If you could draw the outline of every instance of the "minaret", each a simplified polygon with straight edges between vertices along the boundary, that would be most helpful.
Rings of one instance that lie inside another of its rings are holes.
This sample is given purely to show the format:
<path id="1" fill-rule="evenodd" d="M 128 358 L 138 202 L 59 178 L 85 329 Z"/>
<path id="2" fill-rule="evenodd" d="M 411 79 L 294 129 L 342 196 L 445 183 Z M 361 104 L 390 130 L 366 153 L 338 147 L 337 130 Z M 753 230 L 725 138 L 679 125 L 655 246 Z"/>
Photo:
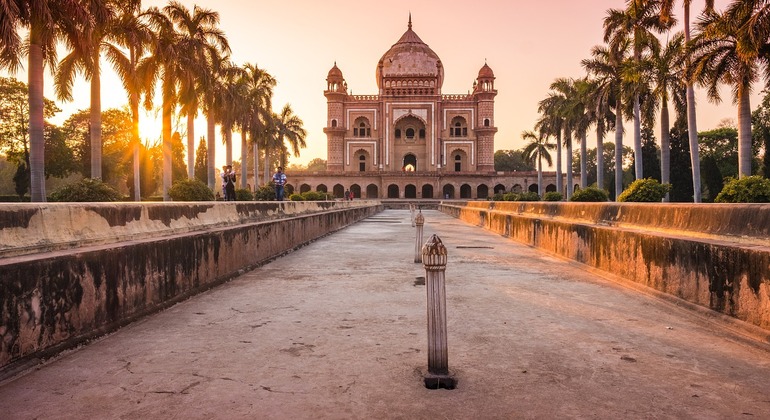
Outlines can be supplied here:
<path id="1" fill-rule="evenodd" d="M 344 117 L 344 105 L 347 95 L 347 85 L 341 71 L 337 66 L 335 62 L 327 77 L 327 89 L 323 92 L 327 100 L 327 126 L 323 129 L 327 136 L 327 171 L 332 172 L 339 171 L 343 171 L 344 141 L 344 135 L 346 131 Z"/>
<path id="2" fill-rule="evenodd" d="M 477 147 L 478 153 L 477 170 L 484 172 L 494 172 L 494 138 L 497 128 L 494 123 L 494 99 L 498 92 L 494 88 L 494 81 L 495 77 L 493 72 L 486 62 L 480 70 L 474 86 L 473 97 L 476 105 L 478 118 L 474 129 L 477 137 Z"/>

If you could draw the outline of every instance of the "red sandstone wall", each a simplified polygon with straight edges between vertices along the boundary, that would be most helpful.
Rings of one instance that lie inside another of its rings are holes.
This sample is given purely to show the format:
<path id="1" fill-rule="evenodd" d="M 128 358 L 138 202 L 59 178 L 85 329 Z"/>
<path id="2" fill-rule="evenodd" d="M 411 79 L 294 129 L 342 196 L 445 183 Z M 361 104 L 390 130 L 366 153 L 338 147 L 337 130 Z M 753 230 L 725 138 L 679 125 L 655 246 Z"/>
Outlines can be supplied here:
<path id="1" fill-rule="evenodd" d="M 468 222 L 564 257 L 693 304 L 713 310 L 770 331 L 770 205 L 713 205 L 602 203 L 526 203 L 470 202 L 457 204 L 443 203 L 440 210 Z M 766 340 L 770 335 L 761 333 Z"/>
<path id="2" fill-rule="evenodd" d="M 109 331 L 140 317 L 214 286 L 303 244 L 353 223 L 381 210 L 381 204 L 374 202 L 367 205 L 349 207 L 339 203 L 319 203 L 315 212 L 303 211 L 280 218 L 266 218 L 245 223 L 238 222 L 199 230 L 87 246 L 71 249 L 12 256 L 0 260 L 0 315 L 3 322 L 0 326 L 0 375 L 11 368 L 10 364 L 49 355 Z M 109 216 L 111 225 L 119 226 L 140 215 L 141 211 L 116 211 Z M 185 204 L 166 205 L 166 222 L 197 214 L 197 210 L 183 216 L 180 211 Z M 93 212 L 94 222 L 105 215 Z M 157 212 L 163 212 L 163 206 L 156 206 Z M 0 233 L 9 226 L 0 226 Z M 292 208 L 292 202 L 282 204 Z"/>

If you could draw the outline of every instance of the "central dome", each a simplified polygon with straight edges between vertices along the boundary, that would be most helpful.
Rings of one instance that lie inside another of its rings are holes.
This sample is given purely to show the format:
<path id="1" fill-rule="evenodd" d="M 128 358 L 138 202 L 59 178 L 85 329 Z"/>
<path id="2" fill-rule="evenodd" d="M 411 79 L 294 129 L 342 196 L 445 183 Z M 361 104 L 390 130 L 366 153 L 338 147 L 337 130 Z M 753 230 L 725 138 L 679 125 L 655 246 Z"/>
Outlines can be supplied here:
<path id="1" fill-rule="evenodd" d="M 412 29 L 411 17 L 410 15 L 408 29 L 402 36 L 382 57 L 379 61 L 376 72 L 377 84 L 380 89 L 383 78 L 396 77 L 430 77 L 437 78 L 437 87 L 441 87 L 443 80 L 443 67 L 437 54 L 426 44 L 420 38 Z"/>

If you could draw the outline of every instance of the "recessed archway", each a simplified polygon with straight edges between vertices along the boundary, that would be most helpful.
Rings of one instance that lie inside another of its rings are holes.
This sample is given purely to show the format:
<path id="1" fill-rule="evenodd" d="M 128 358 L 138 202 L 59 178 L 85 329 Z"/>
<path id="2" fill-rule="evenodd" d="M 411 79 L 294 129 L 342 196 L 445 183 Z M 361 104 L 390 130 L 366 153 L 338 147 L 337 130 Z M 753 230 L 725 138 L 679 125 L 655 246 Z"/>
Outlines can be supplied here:
<path id="1" fill-rule="evenodd" d="M 472 196 L 472 190 L 469 184 L 462 184 L 460 188 L 460 198 L 465 199 L 470 199 Z"/>
<path id="2" fill-rule="evenodd" d="M 455 197 L 455 190 L 454 186 L 450 184 L 445 184 L 442 190 L 443 197 L 446 199 L 454 199 Z"/>
<path id="3" fill-rule="evenodd" d="M 429 184 L 425 184 L 422 188 L 422 197 L 420 198 L 426 199 L 430 199 L 434 198 L 433 195 L 433 186 Z"/>
<path id="4" fill-rule="evenodd" d="M 482 184 L 477 187 L 477 198 L 481 199 L 485 199 L 488 198 L 489 194 L 489 190 L 487 185 L 483 184 Z"/>
<path id="5" fill-rule="evenodd" d="M 416 193 L 417 190 L 415 185 L 411 184 L 409 184 L 405 186 L 404 190 L 404 194 L 405 198 L 412 199 L 417 198 Z"/>
<path id="6" fill-rule="evenodd" d="M 366 189 L 366 198 L 373 199 L 379 198 L 379 191 L 377 185 L 373 184 L 369 184 Z"/>
<path id="7" fill-rule="evenodd" d="M 400 198 L 399 193 L 400 191 L 398 185 L 394 184 L 390 184 L 388 187 L 388 193 L 387 197 L 390 198 Z"/>
<path id="8" fill-rule="evenodd" d="M 350 186 L 350 191 L 353 198 L 360 198 L 362 197 L 361 192 L 361 188 L 358 184 L 354 184 Z"/>

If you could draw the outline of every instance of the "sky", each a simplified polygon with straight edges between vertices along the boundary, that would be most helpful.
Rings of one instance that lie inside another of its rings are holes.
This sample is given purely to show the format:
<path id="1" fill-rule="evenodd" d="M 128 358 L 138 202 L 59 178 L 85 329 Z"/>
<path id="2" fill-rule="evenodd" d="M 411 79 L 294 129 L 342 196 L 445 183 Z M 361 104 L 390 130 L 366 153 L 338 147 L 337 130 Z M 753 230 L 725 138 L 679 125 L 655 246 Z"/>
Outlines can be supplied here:
<path id="1" fill-rule="evenodd" d="M 329 69 L 336 63 L 342 71 L 352 95 L 378 94 L 375 73 L 378 60 L 405 33 L 410 12 L 414 31 L 441 58 L 445 71 L 442 94 L 467 93 L 485 62 L 494 70 L 497 93 L 495 109 L 497 127 L 495 150 L 523 148 L 521 132 L 532 129 L 538 117 L 537 103 L 547 96 L 551 82 L 560 77 L 580 78 L 586 74 L 579 61 L 589 57 L 591 47 L 602 43 L 602 23 L 608 9 L 625 7 L 625 0 L 517 0 L 513 1 L 477 0 L 467 3 L 471 7 L 458 7 L 457 3 L 440 0 L 392 0 L 385 2 L 366 0 L 196 0 L 181 0 L 189 9 L 196 5 L 220 12 L 220 26 L 229 39 L 234 64 L 253 63 L 266 70 L 277 79 L 273 105 L 278 112 L 287 102 L 304 122 L 308 147 L 289 162 L 304 164 L 315 158 L 326 159 L 326 100 L 323 94 Z M 737 119 L 737 109 L 732 104 L 729 90 L 724 88 L 723 101 L 718 105 L 710 104 L 702 90 L 696 93 L 699 132 L 714 128 L 724 119 Z M 126 106 L 126 96 L 117 78 L 105 67 L 102 83 L 102 109 Z M 70 103 L 58 103 L 63 110 L 52 122 L 61 123 L 74 111 L 89 107 L 89 85 L 82 78 L 75 83 L 75 100 Z M 159 112 L 144 116 L 140 131 L 146 141 L 160 136 Z M 196 121 L 196 141 L 207 132 L 203 118 Z M 233 158 L 240 157 L 240 134 L 234 134 Z M 143 7 L 164 6 L 167 0 L 143 0 Z M 46 97 L 54 99 L 51 77 L 46 73 Z M 692 15 L 696 16 L 703 7 L 703 0 L 692 0 Z M 752 98 L 752 109 L 758 104 L 761 86 L 756 84 Z M 218 168 L 224 164 L 224 146 L 216 150 Z M 716 8 L 722 10 L 729 0 L 716 0 Z M 674 10 L 681 21 L 682 8 L 680 0 Z M 217 144 L 221 144 L 221 134 L 217 131 Z M 26 82 L 24 72 L 16 76 Z M 187 129 L 183 120 L 179 130 Z M 632 144 L 627 134 L 626 144 Z"/>

